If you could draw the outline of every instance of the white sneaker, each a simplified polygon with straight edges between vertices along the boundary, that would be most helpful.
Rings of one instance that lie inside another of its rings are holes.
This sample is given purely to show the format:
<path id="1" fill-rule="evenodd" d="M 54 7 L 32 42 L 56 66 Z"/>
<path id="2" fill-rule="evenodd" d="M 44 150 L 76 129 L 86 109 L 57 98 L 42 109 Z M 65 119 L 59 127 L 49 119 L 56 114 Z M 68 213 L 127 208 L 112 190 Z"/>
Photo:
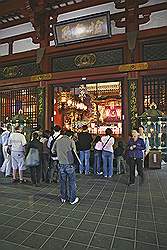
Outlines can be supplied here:
<path id="1" fill-rule="evenodd" d="M 102 172 L 97 172 L 97 175 L 102 175 L 104 173 Z"/>
<path id="2" fill-rule="evenodd" d="M 66 202 L 66 200 L 61 198 L 61 202 L 64 203 Z"/>
<path id="3" fill-rule="evenodd" d="M 69 203 L 72 205 L 76 204 L 79 200 L 79 198 L 77 196 L 74 201 Z"/>

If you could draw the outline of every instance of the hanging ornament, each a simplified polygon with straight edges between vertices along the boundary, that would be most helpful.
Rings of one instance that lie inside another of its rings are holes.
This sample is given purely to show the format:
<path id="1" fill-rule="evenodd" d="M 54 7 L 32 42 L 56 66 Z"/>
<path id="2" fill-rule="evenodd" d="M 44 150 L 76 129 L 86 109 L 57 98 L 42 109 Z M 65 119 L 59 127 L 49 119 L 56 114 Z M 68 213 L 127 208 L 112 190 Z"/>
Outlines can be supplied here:
<path id="1" fill-rule="evenodd" d="M 84 98 L 86 98 L 87 90 L 86 86 L 82 85 L 79 87 L 79 97 L 83 102 Z"/>

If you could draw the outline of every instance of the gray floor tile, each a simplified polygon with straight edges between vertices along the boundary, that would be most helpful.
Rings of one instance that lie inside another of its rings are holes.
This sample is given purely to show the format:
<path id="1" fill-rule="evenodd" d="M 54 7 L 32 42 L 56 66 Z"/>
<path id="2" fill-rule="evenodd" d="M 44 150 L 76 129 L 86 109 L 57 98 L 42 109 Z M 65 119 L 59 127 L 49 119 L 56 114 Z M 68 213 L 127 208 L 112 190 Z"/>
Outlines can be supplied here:
<path id="1" fill-rule="evenodd" d="M 22 244 L 22 245 L 33 248 L 38 248 L 36 249 L 40 248 L 47 239 L 47 238 L 46 236 L 38 235 L 34 233 L 30 235 Z"/>
<path id="2" fill-rule="evenodd" d="M 92 232 L 94 232 L 95 228 L 96 228 L 97 224 L 96 222 L 91 222 L 84 220 L 78 228 L 80 230 Z"/>
<path id="3" fill-rule="evenodd" d="M 14 231 L 15 229 L 11 227 L 1 225 L 0 228 L 0 240 L 1 240 L 5 239 L 8 235 Z"/>
<path id="4" fill-rule="evenodd" d="M 67 250 L 67 249 L 72 250 L 82 250 L 87 249 L 87 246 L 82 244 L 75 243 L 71 242 L 69 242 L 65 248 Z"/>
<path id="5" fill-rule="evenodd" d="M 157 245 L 155 244 L 157 244 L 156 238 L 156 234 L 154 232 L 150 232 L 146 231 L 137 230 L 137 241 L 148 243 Z"/>
<path id="6" fill-rule="evenodd" d="M 124 238 L 134 240 L 135 234 L 135 229 L 133 228 L 121 227 L 117 227 L 116 233 L 116 237 Z"/>
<path id="7" fill-rule="evenodd" d="M 35 233 L 44 235 L 49 236 L 56 230 L 57 226 L 58 225 L 53 225 L 44 223 L 40 225 L 34 232 Z"/>
<path id="8" fill-rule="evenodd" d="M 122 250 L 120 249 L 125 250 L 133 250 L 134 248 L 134 241 L 124 240 L 126 239 L 115 238 L 114 241 L 113 245 L 111 249 Z"/>
<path id="9" fill-rule="evenodd" d="M 96 233 L 104 234 L 105 235 L 109 235 L 113 236 L 114 235 L 115 227 L 114 225 L 104 224 L 100 223 L 96 231 Z"/>
<path id="10" fill-rule="evenodd" d="M 77 230 L 77 232 L 76 230 L 70 241 L 72 242 L 76 242 L 87 245 L 89 242 L 92 235 L 92 233 L 90 232 L 86 232 Z"/>
<path id="11" fill-rule="evenodd" d="M 55 238 L 66 240 L 70 240 L 69 239 L 71 236 L 75 231 L 74 229 L 68 228 L 61 227 L 57 228 L 57 230 L 53 233 L 52 237 Z"/>
<path id="12" fill-rule="evenodd" d="M 58 239 L 50 238 L 42 247 L 41 249 L 44 250 L 56 250 L 54 249 L 58 250 L 62 250 L 66 243 L 66 241 Z"/>
<path id="13" fill-rule="evenodd" d="M 17 244 L 21 244 L 30 234 L 30 232 L 28 232 L 17 229 L 16 231 L 15 231 L 6 238 L 7 241 L 16 243 Z"/>
<path id="14" fill-rule="evenodd" d="M 158 239 L 159 245 L 164 246 L 166 246 L 167 249 L 167 232 L 165 233 L 158 233 Z"/>
<path id="15" fill-rule="evenodd" d="M 90 244 L 91 246 L 98 247 L 105 249 L 110 249 L 111 244 L 112 240 L 112 237 L 111 236 L 103 235 L 96 233 L 93 237 L 93 238 Z"/>
<path id="16" fill-rule="evenodd" d="M 158 247 L 155 245 L 149 244 L 138 242 L 136 244 L 136 250 L 158 250 Z"/>

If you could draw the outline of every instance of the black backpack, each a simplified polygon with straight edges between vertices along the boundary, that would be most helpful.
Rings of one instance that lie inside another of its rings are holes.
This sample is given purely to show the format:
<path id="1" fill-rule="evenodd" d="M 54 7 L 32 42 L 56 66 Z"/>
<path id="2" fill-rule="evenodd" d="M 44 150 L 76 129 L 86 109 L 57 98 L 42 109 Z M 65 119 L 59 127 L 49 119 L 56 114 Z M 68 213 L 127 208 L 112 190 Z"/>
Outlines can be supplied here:
<path id="1" fill-rule="evenodd" d="M 60 134 L 55 138 L 53 138 L 50 144 L 50 156 L 53 157 L 57 157 L 57 153 L 58 152 L 52 153 L 52 149 L 55 141 L 57 140 L 60 135 Z"/>

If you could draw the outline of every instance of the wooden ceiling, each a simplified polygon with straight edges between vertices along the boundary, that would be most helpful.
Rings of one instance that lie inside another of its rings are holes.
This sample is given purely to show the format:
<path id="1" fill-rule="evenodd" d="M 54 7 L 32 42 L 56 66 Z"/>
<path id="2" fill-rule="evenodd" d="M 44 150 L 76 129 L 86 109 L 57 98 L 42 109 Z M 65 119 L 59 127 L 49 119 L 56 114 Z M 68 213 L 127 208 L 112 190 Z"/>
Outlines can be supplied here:
<path id="1" fill-rule="evenodd" d="M 0 0 L 0 29 L 6 28 L 17 25 L 23 23 L 31 21 L 31 17 L 38 13 L 44 13 L 52 15 L 56 15 L 69 12 L 72 11 L 90 7 L 93 6 L 106 3 L 113 2 L 112 0 Z"/>

